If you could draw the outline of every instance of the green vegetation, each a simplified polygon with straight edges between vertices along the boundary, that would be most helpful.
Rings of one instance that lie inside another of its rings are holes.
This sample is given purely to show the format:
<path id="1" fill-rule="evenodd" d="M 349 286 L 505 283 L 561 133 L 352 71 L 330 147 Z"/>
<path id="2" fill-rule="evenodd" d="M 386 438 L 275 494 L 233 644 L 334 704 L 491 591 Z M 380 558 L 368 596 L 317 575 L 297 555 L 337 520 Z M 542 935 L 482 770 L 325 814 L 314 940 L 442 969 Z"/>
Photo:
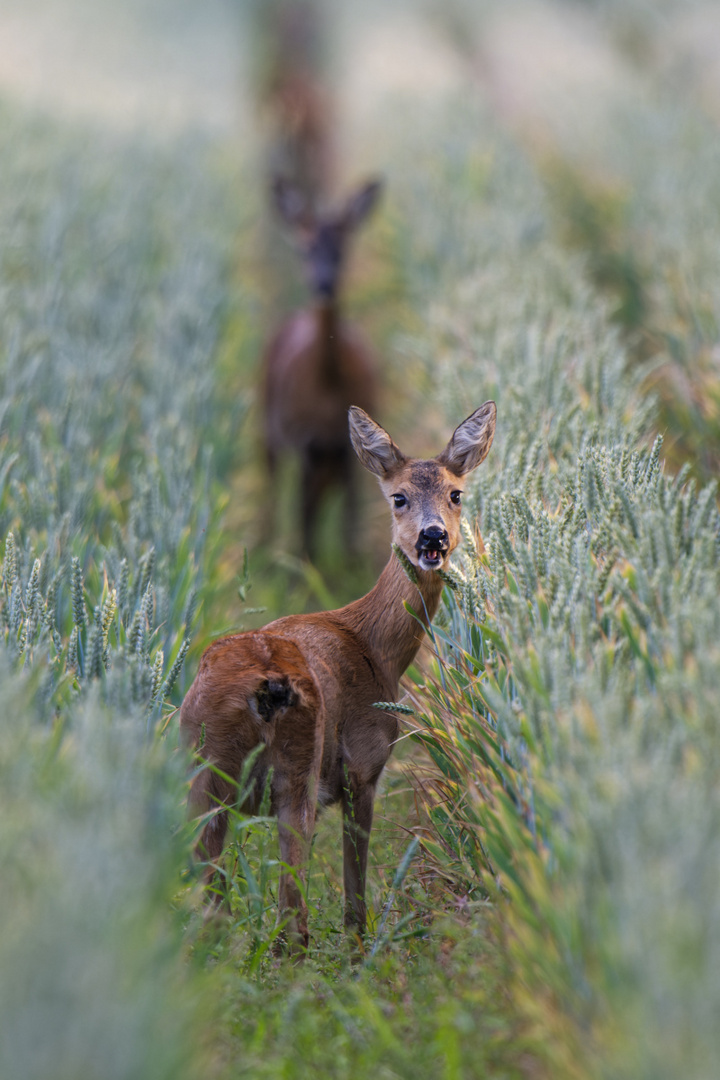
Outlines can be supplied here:
<path id="1" fill-rule="evenodd" d="M 0 394 L 3 560 L 0 600 L 3 684 L 0 766 L 2 777 L 2 1023 L 0 1072 L 9 1076 L 195 1076 L 203 1009 L 182 960 L 182 927 L 170 904 L 188 855 L 180 827 L 184 765 L 153 732 L 166 721 L 164 701 L 178 677 L 192 625 L 201 565 L 209 566 L 218 500 L 208 435 L 219 422 L 236 423 L 232 406 L 218 419 L 215 383 L 208 368 L 221 334 L 228 250 L 222 241 L 227 218 L 202 173 L 213 167 L 209 151 L 200 146 L 192 169 L 151 147 L 55 128 L 5 109 L 0 124 L 0 138 L 8 165 L 0 210 L 3 330 Z"/>
<path id="2" fill-rule="evenodd" d="M 418 737 L 441 771 L 427 798 L 438 860 L 449 865 L 459 893 L 501 888 L 498 911 L 509 939 L 516 990 L 514 1001 L 540 1031 L 553 1074 L 578 1068 L 631 1076 L 709 1075 L 718 1051 L 713 1008 L 718 991 L 712 960 L 717 940 L 713 911 L 719 821 L 716 798 L 718 737 L 713 717 L 717 677 L 718 516 L 714 484 L 700 491 L 686 477 L 663 474 L 660 439 L 648 442 L 649 414 L 640 405 L 612 327 L 596 325 L 591 344 L 585 336 L 593 318 L 581 288 L 562 270 L 551 293 L 546 285 L 560 268 L 552 248 L 536 247 L 531 280 L 518 265 L 514 279 L 529 310 L 512 335 L 496 324 L 493 296 L 480 283 L 452 304 L 452 321 L 440 318 L 450 369 L 461 372 L 463 343 L 471 339 L 478 354 L 494 357 L 494 389 L 505 419 L 501 443 L 478 484 L 471 517 L 483 522 L 484 553 L 469 534 L 461 575 L 435 636 L 442 662 L 413 694 L 420 717 Z M 462 387 L 486 393 L 487 377 L 466 369 Z"/>
<path id="3" fill-rule="evenodd" d="M 280 540 L 264 545 L 258 523 L 265 491 L 253 408 L 256 359 L 272 288 L 251 155 L 239 167 L 222 140 L 107 134 L 3 106 L 0 119 L 4 180 L 0 194 L 0 685 L 0 1075 L 19 1078 L 296 1077 L 711 1077 L 720 1054 L 718 723 L 720 520 L 712 477 L 719 456 L 717 139 L 696 86 L 666 100 L 662 21 L 641 33 L 608 4 L 585 5 L 623 58 L 642 58 L 638 96 L 598 103 L 592 146 L 556 122 L 552 145 L 524 145 L 476 101 L 477 89 L 431 104 L 397 100 L 375 119 L 375 153 L 389 163 L 388 203 L 357 264 L 353 302 L 388 356 L 388 427 L 419 454 L 437 447 L 451 426 L 489 396 L 499 403 L 497 443 L 466 494 L 466 540 L 425 655 L 407 679 L 405 737 L 387 771 L 371 846 L 370 937 L 363 957 L 354 956 L 342 937 L 340 819 L 332 810 L 321 818 L 308 872 L 311 952 L 300 968 L 274 958 L 277 852 L 273 822 L 234 815 L 226 858 L 230 915 L 203 923 L 185 804 L 187 761 L 178 748 L 174 712 L 204 644 L 223 628 L 353 596 L 368 585 L 385 554 L 384 509 L 367 494 L 370 558 L 348 578 L 329 511 L 324 564 L 314 570 L 293 559 L 292 469 L 279 491 Z"/>

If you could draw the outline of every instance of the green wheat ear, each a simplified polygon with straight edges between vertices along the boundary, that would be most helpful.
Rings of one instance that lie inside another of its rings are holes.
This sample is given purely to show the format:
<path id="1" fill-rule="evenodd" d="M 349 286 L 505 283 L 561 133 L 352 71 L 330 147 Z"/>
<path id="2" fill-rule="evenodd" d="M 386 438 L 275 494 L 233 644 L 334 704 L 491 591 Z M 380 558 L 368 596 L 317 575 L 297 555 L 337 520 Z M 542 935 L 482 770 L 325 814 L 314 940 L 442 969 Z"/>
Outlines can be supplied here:
<path id="1" fill-rule="evenodd" d="M 101 623 L 103 648 L 107 653 L 109 632 L 117 609 L 117 593 L 114 588 L 106 598 L 102 606 L 101 617 Z"/>
<path id="2" fill-rule="evenodd" d="M 460 575 L 453 571 L 446 571 L 442 569 L 435 570 L 435 572 L 445 585 L 453 591 L 460 591 L 463 587 L 464 583 Z"/>
<path id="3" fill-rule="evenodd" d="M 4 585 L 9 595 L 12 591 L 18 576 L 17 559 L 17 552 L 13 533 L 9 532 L 6 539 L 5 552 L 2 571 Z"/>
<path id="4" fill-rule="evenodd" d="M 410 706 L 394 702 L 384 702 L 374 702 L 371 707 L 384 711 L 398 713 L 404 715 L 416 715 L 414 708 Z"/>
<path id="5" fill-rule="evenodd" d="M 81 629 L 86 625 L 86 615 L 84 597 L 84 586 L 79 558 L 73 555 L 71 565 L 71 576 L 72 604 L 73 618 L 75 626 Z"/>
<path id="6" fill-rule="evenodd" d="M 406 575 L 413 584 L 418 585 L 419 580 L 416 569 L 402 550 L 397 544 L 393 543 L 392 548 Z"/>
<path id="7" fill-rule="evenodd" d="M 68 671 L 76 671 L 78 664 L 78 627 L 74 626 L 70 635 L 68 645 L 68 649 L 66 667 Z"/>
<path id="8" fill-rule="evenodd" d="M 160 693 L 161 700 L 164 700 L 170 693 L 180 673 L 186 656 L 190 646 L 189 640 L 185 639 L 182 644 L 175 660 L 167 677 Z"/>
<path id="9" fill-rule="evenodd" d="M 90 633 L 88 645 L 88 657 L 87 674 L 92 678 L 100 678 L 103 672 L 103 645 L 101 619 L 101 609 L 99 605 L 94 608 L 94 620 L 92 629 Z"/>
<path id="10" fill-rule="evenodd" d="M 152 669 L 152 673 L 151 692 L 150 696 L 151 702 L 155 702 L 158 697 L 162 684 L 162 680 L 164 665 L 164 654 L 162 649 L 158 649 L 154 661 Z"/>

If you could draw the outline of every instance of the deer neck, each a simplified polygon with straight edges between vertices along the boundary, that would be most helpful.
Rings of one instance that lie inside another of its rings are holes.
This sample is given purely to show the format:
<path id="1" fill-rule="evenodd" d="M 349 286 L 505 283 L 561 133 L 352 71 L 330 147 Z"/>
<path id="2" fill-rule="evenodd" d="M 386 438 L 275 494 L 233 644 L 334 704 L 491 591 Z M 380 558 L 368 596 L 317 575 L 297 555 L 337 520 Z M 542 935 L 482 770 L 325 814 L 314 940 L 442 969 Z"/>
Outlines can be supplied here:
<path id="1" fill-rule="evenodd" d="M 394 551 L 371 592 L 343 610 L 355 632 L 366 646 L 371 657 L 389 679 L 396 683 L 414 658 L 425 636 L 423 627 L 427 627 L 436 614 L 443 587 L 443 581 L 436 572 L 416 569 L 417 584 L 411 582 Z M 417 619 L 405 607 L 405 603 L 416 613 Z"/>
<path id="2" fill-rule="evenodd" d="M 320 376 L 323 384 L 330 387 L 338 385 L 340 378 L 340 314 L 338 300 L 334 299 L 319 301 L 316 306 L 316 313 L 320 354 Z"/>

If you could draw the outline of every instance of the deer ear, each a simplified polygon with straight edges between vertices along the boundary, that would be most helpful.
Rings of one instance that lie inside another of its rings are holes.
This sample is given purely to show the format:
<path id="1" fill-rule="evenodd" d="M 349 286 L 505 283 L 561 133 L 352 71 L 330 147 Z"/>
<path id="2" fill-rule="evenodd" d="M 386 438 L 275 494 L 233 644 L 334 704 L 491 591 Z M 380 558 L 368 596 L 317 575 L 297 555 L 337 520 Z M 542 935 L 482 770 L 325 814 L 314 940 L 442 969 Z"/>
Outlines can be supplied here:
<path id="1" fill-rule="evenodd" d="M 275 176 L 271 185 L 271 195 L 273 204 L 281 219 L 292 228 L 306 229 L 312 225 L 312 211 L 307 199 L 302 190 L 295 184 L 281 176 Z"/>
<path id="2" fill-rule="evenodd" d="M 407 459 L 384 429 L 359 407 L 351 406 L 349 410 L 349 424 L 351 441 L 357 455 L 364 467 L 381 479 L 386 478 L 397 468 L 405 463 Z"/>
<path id="3" fill-rule="evenodd" d="M 376 206 L 383 188 L 383 182 L 379 179 L 375 179 L 361 186 L 349 199 L 341 216 L 342 221 L 346 228 L 353 230 L 360 226 Z"/>
<path id="4" fill-rule="evenodd" d="M 492 401 L 488 401 L 475 411 L 457 427 L 445 449 L 435 459 L 457 476 L 463 476 L 477 467 L 485 458 L 492 444 L 496 423 L 496 404 Z"/>

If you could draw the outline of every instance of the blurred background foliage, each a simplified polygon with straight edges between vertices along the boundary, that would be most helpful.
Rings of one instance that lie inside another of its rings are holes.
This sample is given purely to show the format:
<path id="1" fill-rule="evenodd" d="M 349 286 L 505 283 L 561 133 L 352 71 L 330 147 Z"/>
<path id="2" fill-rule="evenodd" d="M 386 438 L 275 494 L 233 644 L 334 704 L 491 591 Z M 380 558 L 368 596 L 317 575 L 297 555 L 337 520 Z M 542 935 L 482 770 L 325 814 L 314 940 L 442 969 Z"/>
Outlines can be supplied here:
<path id="1" fill-rule="evenodd" d="M 431 640 L 406 681 L 404 735 L 378 801 L 369 890 L 372 933 L 365 961 L 354 966 L 342 943 L 339 823 L 333 812 L 321 819 L 309 869 L 312 951 L 302 970 L 272 960 L 278 861 L 272 823 L 236 816 L 226 859 L 233 894 L 228 925 L 203 925 L 185 815 L 186 763 L 177 746 L 174 712 L 205 644 L 225 628 L 257 625 L 281 613 L 342 603 L 370 586 L 388 551 L 386 511 L 370 482 L 364 490 L 365 557 L 350 567 L 338 541 L 338 506 L 328 506 L 318 566 L 297 559 L 294 464 L 271 492 L 260 465 L 256 382 L 259 351 L 272 323 L 305 295 L 295 258 L 269 217 L 265 189 L 277 135 L 267 97 L 273 78 L 267 6 L 246 0 L 8 1 L 2 7 L 0 245 L 0 682 L 0 899 L 0 1074 L 15 1077 L 399 1076 L 710 1077 L 717 1071 L 720 939 L 717 684 L 719 522 L 714 481 L 720 456 L 719 12 L 701 0 L 474 0 L 312 5 L 322 31 L 313 55 L 328 101 L 334 193 L 364 175 L 384 174 L 388 189 L 381 213 L 353 252 L 347 304 L 383 356 L 383 421 L 408 452 L 434 453 L 460 418 L 489 396 L 498 400 L 498 440 L 467 495 L 466 539 Z M 270 498 L 278 505 L 277 535 L 262 536 L 262 510 Z"/>

